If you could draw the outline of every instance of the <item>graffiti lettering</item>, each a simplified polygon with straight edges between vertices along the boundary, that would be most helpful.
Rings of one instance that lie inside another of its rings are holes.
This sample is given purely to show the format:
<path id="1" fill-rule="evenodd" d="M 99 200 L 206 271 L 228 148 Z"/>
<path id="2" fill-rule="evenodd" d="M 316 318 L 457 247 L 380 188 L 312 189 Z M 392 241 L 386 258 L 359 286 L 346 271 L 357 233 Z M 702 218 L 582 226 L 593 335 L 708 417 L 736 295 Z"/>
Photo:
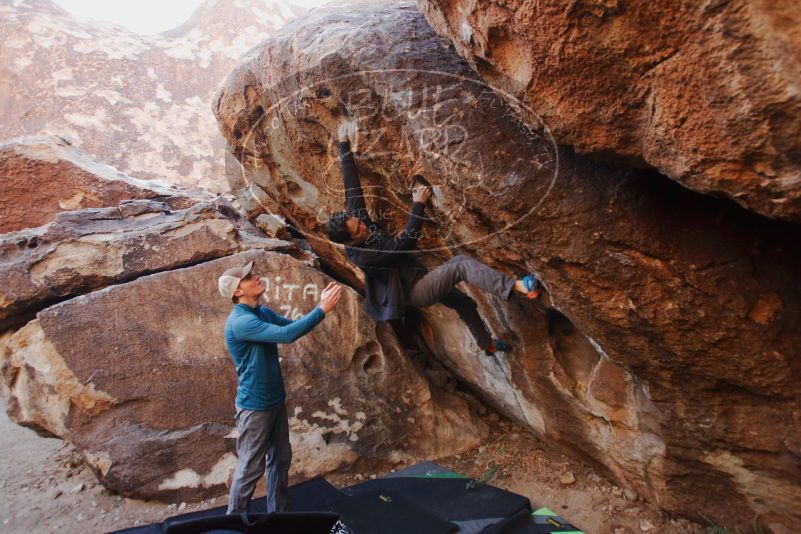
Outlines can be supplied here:
<path id="1" fill-rule="evenodd" d="M 282 282 L 280 275 L 270 278 L 265 276 L 261 279 L 266 289 L 262 297 L 264 301 L 289 319 L 296 320 L 303 316 L 310 308 L 318 303 L 321 290 L 316 283 L 308 283 L 304 285 Z"/>

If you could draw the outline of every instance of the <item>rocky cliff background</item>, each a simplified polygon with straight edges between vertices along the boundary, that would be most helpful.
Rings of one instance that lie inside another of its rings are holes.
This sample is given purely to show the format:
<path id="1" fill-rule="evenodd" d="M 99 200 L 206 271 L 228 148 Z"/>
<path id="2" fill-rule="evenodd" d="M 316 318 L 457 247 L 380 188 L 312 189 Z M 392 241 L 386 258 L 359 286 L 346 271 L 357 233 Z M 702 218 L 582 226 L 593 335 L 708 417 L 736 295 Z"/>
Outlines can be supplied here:
<path id="1" fill-rule="evenodd" d="M 309 310 L 332 277 L 352 287 L 338 310 L 319 329 L 282 353 L 289 392 L 295 475 L 302 477 L 373 463 L 403 463 L 467 451 L 487 437 L 488 428 L 474 413 L 480 402 L 667 511 L 735 528 L 787 533 L 801 530 L 801 234 L 799 230 L 798 29 L 790 4 L 753 2 L 687 3 L 659 7 L 632 2 L 420 2 L 360 3 L 315 9 L 233 54 L 232 37 L 212 23 L 219 18 L 239 24 L 276 12 L 234 2 L 209 4 L 185 25 L 167 35 L 130 41 L 119 30 L 83 27 L 50 4 L 15 3 L 2 7 L 17 22 L 6 32 L 3 83 L 17 83 L 25 69 L 39 69 L 44 80 L 66 64 L 74 77 L 40 85 L 35 97 L 12 85 L 1 124 L 10 133 L 50 133 L 56 136 L 16 138 L 0 145 L 0 170 L 5 190 L 0 240 L 0 382 L 12 420 L 73 442 L 105 486 L 123 494 L 164 499 L 196 499 L 223 493 L 233 464 L 231 408 L 235 378 L 219 334 L 229 305 L 216 297 L 216 274 L 234 264 L 254 260 L 268 282 L 267 304 L 292 317 Z M 516 346 L 512 353 L 484 357 L 455 311 L 441 305 L 410 311 L 401 323 L 374 323 L 363 311 L 361 272 L 321 232 L 328 215 L 344 205 L 334 135 L 342 119 L 357 122 L 356 160 L 374 218 L 397 230 L 407 215 L 414 176 L 420 173 L 435 189 L 419 246 L 422 262 L 432 267 L 458 254 L 470 255 L 511 274 L 538 273 L 548 290 L 542 301 L 498 300 L 466 286 L 491 332 Z M 127 74 L 115 90 L 73 73 L 95 71 L 95 57 L 112 78 Z M 161 79 L 177 81 L 169 93 L 194 109 L 191 120 L 162 98 Z M 143 109 L 153 109 L 153 118 L 108 129 L 108 116 L 131 120 Z M 191 136 L 213 139 L 210 124 L 227 144 L 196 144 Z M 163 59 L 179 42 L 191 57 Z M 213 95 L 207 80 L 191 67 L 220 77 Z M 29 61 L 14 43 L 23 40 L 37 54 Z M 189 97 L 187 79 L 205 80 Z M 109 90 L 125 96 L 107 108 Z M 145 64 L 166 65 L 150 78 Z M 156 143 L 152 128 L 170 131 Z M 18 103 L 53 101 L 56 107 Z M 200 37 L 215 34 L 222 45 Z"/>
<path id="2" fill-rule="evenodd" d="M 305 10 L 283 0 L 206 0 L 183 25 L 161 34 L 141 35 L 116 25 L 73 16 L 50 0 L 2 0 L 0 7 L 0 139 L 26 135 L 51 135 L 61 137 L 96 158 L 135 178 L 162 179 L 169 183 L 218 191 L 224 189 L 224 141 L 218 134 L 215 121 L 208 111 L 211 95 L 236 62 L 239 56 Z"/>

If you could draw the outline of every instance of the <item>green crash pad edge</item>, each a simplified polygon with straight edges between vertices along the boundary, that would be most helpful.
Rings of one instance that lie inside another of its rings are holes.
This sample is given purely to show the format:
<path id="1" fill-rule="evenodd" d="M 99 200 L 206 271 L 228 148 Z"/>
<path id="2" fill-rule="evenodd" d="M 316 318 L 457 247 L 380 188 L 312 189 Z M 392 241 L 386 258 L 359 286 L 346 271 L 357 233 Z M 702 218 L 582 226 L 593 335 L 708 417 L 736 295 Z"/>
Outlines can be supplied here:
<path id="1" fill-rule="evenodd" d="M 561 516 L 559 516 L 547 507 L 542 507 L 531 513 L 532 516 L 544 516 L 559 517 L 561 520 Z M 586 534 L 582 531 L 578 530 L 572 531 L 560 531 L 552 534 Z"/>

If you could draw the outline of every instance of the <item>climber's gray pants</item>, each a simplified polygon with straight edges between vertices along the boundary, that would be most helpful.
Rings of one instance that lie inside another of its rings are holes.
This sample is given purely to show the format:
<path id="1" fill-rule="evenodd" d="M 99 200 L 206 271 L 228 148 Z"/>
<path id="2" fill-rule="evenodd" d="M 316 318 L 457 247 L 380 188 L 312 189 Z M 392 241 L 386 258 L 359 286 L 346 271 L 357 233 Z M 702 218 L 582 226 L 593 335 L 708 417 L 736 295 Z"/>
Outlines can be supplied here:
<path id="1" fill-rule="evenodd" d="M 413 285 L 407 297 L 407 305 L 420 308 L 439 303 L 455 309 L 465 323 L 478 344 L 484 350 L 490 345 L 491 337 L 478 313 L 476 303 L 465 294 L 455 289 L 456 284 L 462 281 L 504 299 L 508 299 L 515 285 L 515 279 L 476 260 L 462 255 L 458 255 L 427 273 Z"/>
<path id="2" fill-rule="evenodd" d="M 290 443 L 286 405 L 283 403 L 275 409 L 262 411 L 237 409 L 236 417 L 238 462 L 234 473 L 227 510 L 228 514 L 248 511 L 248 504 L 262 475 L 266 469 L 267 483 L 267 512 L 285 511 L 287 506 L 288 473 L 290 468 L 292 455 Z"/>

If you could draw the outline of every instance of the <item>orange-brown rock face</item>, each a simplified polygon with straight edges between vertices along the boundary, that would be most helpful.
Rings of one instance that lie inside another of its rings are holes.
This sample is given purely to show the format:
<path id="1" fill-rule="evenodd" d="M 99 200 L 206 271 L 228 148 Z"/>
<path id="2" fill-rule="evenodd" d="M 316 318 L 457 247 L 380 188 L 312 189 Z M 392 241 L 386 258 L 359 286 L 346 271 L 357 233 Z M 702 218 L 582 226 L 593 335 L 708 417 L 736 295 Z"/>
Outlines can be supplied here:
<path id="1" fill-rule="evenodd" d="M 223 173 L 224 144 L 208 109 L 213 91 L 243 53 L 291 19 L 303 13 L 303 9 L 280 0 L 210 1 L 204 2 L 186 23 L 166 33 L 140 36 L 118 25 L 75 17 L 50 0 L 0 2 L 0 138 L 45 134 L 62 136 L 101 161 L 112 165 L 128 175 L 143 179 L 161 178 L 175 184 L 194 187 L 221 183 L 216 178 Z"/>
<path id="2" fill-rule="evenodd" d="M 412 6 L 361 6 L 316 10 L 247 54 L 221 88 L 214 108 L 220 128 L 244 169 L 237 187 L 254 183 L 271 198 L 264 211 L 280 207 L 281 215 L 306 234 L 313 248 L 334 272 L 354 273 L 339 247 L 326 240 L 321 230 L 328 213 L 343 208 L 343 191 L 333 139 L 339 122 L 345 117 L 358 121 L 357 163 L 373 217 L 395 230 L 407 215 L 413 174 L 421 172 L 436 190 L 419 245 L 424 263 L 431 266 L 460 251 L 509 272 L 539 272 L 548 288 L 550 306 L 515 299 L 505 302 L 471 290 L 486 324 L 496 336 L 512 340 L 516 349 L 505 357 L 483 358 L 455 312 L 442 306 L 427 308 L 407 321 L 439 359 L 486 400 L 539 435 L 607 468 L 617 479 L 668 510 L 696 516 L 706 515 L 725 525 L 747 525 L 755 517 L 778 533 L 801 529 L 801 448 L 801 354 L 801 236 L 795 224 L 766 219 L 725 201 L 691 191 L 652 171 L 599 163 L 555 143 L 541 123 L 529 128 L 519 120 L 537 112 L 523 103 L 511 106 L 484 84 Z"/>
<path id="3" fill-rule="evenodd" d="M 434 28 L 453 42 L 459 54 L 468 60 L 486 82 L 521 99 L 533 113 L 522 113 L 523 120 L 544 120 L 559 142 L 573 146 L 579 152 L 643 162 L 696 191 L 723 195 L 754 211 L 776 218 L 801 222 L 801 93 L 801 17 L 795 3 L 786 1 L 739 0 L 732 2 L 699 2 L 688 0 L 658 4 L 647 1 L 599 1 L 445 0 L 418 0 L 417 4 Z"/>

